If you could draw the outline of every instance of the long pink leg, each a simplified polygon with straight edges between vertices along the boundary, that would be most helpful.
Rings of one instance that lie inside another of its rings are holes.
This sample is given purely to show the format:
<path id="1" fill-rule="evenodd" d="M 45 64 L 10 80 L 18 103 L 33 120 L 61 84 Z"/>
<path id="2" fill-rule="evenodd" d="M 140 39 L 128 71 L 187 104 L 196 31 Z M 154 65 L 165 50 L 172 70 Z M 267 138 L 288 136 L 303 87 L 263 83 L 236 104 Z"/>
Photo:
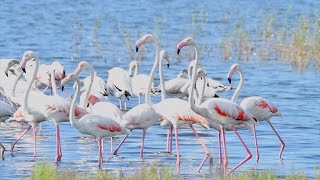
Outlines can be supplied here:
<path id="1" fill-rule="evenodd" d="M 281 149 L 279 155 L 280 159 L 282 159 L 282 154 L 285 147 L 285 143 L 284 142 L 280 136 L 271 123 L 270 120 L 267 120 L 267 121 L 273 130 L 276 134 L 282 145 L 281 144 Z"/>
<path id="2" fill-rule="evenodd" d="M 180 154 L 179 150 L 178 137 L 178 128 L 175 128 L 175 132 L 176 146 L 176 153 L 177 157 L 176 166 L 176 171 L 178 175 L 180 171 Z"/>
<path id="3" fill-rule="evenodd" d="M 14 156 L 13 152 L 14 150 L 14 148 L 16 144 L 20 139 L 21 141 L 21 138 L 25 135 L 27 131 L 29 131 L 32 126 L 30 124 L 25 131 L 23 131 L 16 141 L 14 141 L 11 145 L 11 155 Z"/>
<path id="4" fill-rule="evenodd" d="M 36 157 L 36 127 L 33 127 L 33 134 L 34 138 L 33 136 L 34 140 L 34 155 L 33 155 L 35 159 Z"/>
<path id="5" fill-rule="evenodd" d="M 1 151 L 1 159 L 4 160 L 4 154 L 5 148 L 2 143 L 0 143 Z"/>
<path id="6" fill-rule="evenodd" d="M 206 152 L 206 154 L 203 160 L 198 168 L 197 172 L 198 170 L 199 174 L 202 167 L 206 161 L 209 157 L 210 155 L 210 151 L 203 141 L 202 140 L 195 130 L 191 124 L 190 127 L 196 136 L 199 141 L 202 145 Z"/>
<path id="7" fill-rule="evenodd" d="M 256 150 L 256 161 L 259 161 L 259 152 L 257 140 L 256 131 L 255 125 L 251 125 L 253 126 L 253 131 L 255 144 Z"/>
<path id="8" fill-rule="evenodd" d="M 110 140 L 110 150 L 111 148 L 110 152 L 113 153 L 113 137 L 111 137 Z"/>
<path id="9" fill-rule="evenodd" d="M 99 167 L 100 169 L 103 162 L 102 149 L 102 139 L 99 138 L 98 141 L 99 155 L 99 161 L 98 159 L 99 163 L 98 161 L 99 165 Z"/>
<path id="10" fill-rule="evenodd" d="M 220 125 L 222 137 L 223 144 L 224 150 L 224 173 L 226 176 L 228 163 L 227 149 L 225 137 L 225 131 L 224 126 Z"/>
<path id="11" fill-rule="evenodd" d="M 167 131 L 167 135 L 166 148 L 166 152 L 169 152 L 169 141 L 170 131 L 168 127 Z"/>
<path id="12" fill-rule="evenodd" d="M 116 155 L 117 155 L 117 153 L 120 148 L 127 138 L 128 137 L 128 133 L 122 140 L 116 149 L 113 154 Z"/>
<path id="13" fill-rule="evenodd" d="M 169 153 L 173 152 L 172 151 L 172 138 L 173 134 L 172 130 L 173 132 L 173 128 L 171 125 L 170 130 L 170 139 L 169 143 L 170 141 L 169 148 Z"/>
<path id="14" fill-rule="evenodd" d="M 60 132 L 59 124 L 56 124 L 56 162 L 60 162 L 61 161 L 62 153 L 61 151 Z"/>
<path id="15" fill-rule="evenodd" d="M 143 129 L 143 133 L 141 147 L 140 152 L 141 158 L 143 158 L 143 154 L 144 144 L 146 132 L 146 129 Z"/>
<path id="16" fill-rule="evenodd" d="M 222 165 L 222 154 L 221 139 L 221 135 L 220 131 L 217 131 L 218 137 L 218 141 L 219 155 L 219 166 L 221 169 Z"/>
<path id="17" fill-rule="evenodd" d="M 231 127 L 234 131 L 240 140 L 242 144 L 245 148 L 248 154 L 246 158 L 233 168 L 227 173 L 229 174 L 235 170 L 250 159 L 251 159 L 252 155 L 250 151 L 244 142 L 234 126 L 231 126 Z"/>

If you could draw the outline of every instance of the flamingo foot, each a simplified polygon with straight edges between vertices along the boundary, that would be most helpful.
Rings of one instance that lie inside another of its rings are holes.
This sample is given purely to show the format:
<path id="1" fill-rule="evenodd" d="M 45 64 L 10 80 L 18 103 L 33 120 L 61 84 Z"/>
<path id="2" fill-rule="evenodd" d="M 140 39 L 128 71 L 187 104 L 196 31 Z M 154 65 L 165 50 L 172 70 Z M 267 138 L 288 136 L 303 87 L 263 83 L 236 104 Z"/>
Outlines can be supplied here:
<path id="1" fill-rule="evenodd" d="M 241 162 L 236 166 L 230 170 L 227 174 L 228 175 L 234 171 L 243 164 L 252 158 L 252 154 L 250 152 L 247 157 Z"/>

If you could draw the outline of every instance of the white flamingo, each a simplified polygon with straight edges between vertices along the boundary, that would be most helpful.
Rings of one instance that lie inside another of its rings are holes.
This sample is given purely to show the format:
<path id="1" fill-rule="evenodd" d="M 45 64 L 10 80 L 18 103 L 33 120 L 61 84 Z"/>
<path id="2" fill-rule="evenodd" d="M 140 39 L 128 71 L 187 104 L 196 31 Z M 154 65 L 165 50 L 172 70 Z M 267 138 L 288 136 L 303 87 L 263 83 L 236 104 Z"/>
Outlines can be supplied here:
<path id="1" fill-rule="evenodd" d="M 285 145 L 284 141 L 282 139 L 271 123 L 269 118 L 276 117 L 281 117 L 282 115 L 281 113 L 275 105 L 266 99 L 262 97 L 258 96 L 253 96 L 245 98 L 241 101 L 240 105 L 255 118 L 258 122 L 263 121 L 267 121 L 272 129 L 274 131 L 281 143 L 281 147 L 280 151 L 279 156 L 282 160 L 282 155 Z M 228 79 L 231 84 L 232 75 L 237 72 L 240 74 L 240 81 L 236 90 L 232 98 L 233 101 L 236 101 L 240 92 L 241 88 L 243 87 L 244 81 L 243 73 L 239 65 L 237 64 L 233 64 L 230 68 L 228 75 Z M 256 159 L 258 162 L 259 158 L 259 154 L 257 141 L 256 134 L 255 126 L 253 126 L 254 135 L 255 139 L 256 151 Z"/>
<path id="2" fill-rule="evenodd" d="M 158 40 L 152 35 L 150 34 L 146 34 L 148 35 L 145 35 L 136 42 L 136 48 L 137 52 L 138 50 L 143 44 L 148 43 L 153 43 L 155 47 L 156 51 L 156 54 L 154 62 L 152 69 L 150 73 L 150 77 L 148 83 L 148 87 L 145 96 L 145 103 L 137 105 L 131 109 L 123 116 L 121 124 L 123 126 L 130 130 L 138 129 L 142 129 L 143 131 L 142 141 L 141 146 L 140 153 L 141 157 L 143 157 L 143 153 L 145 134 L 146 136 L 146 130 L 156 122 L 160 117 L 154 110 L 152 107 L 151 94 L 151 87 L 153 82 L 154 76 L 155 71 L 159 63 L 160 44 Z M 118 151 L 128 136 L 127 134 L 122 141 L 120 143 L 114 153 L 114 155 L 116 155 Z"/>
<path id="3" fill-rule="evenodd" d="M 125 96 L 125 106 L 124 108 L 126 111 L 126 100 L 130 99 L 128 97 L 132 95 L 132 85 L 131 78 L 129 72 L 119 67 L 114 67 L 108 71 L 107 88 L 108 93 L 114 97 L 118 99 L 119 99 L 120 109 L 123 109 L 122 106 L 122 102 L 121 100 L 122 96 Z M 130 70 L 133 67 L 129 67 Z"/>
<path id="4" fill-rule="evenodd" d="M 75 113 L 74 115 L 75 109 L 76 101 L 79 96 L 80 86 L 80 81 L 76 73 L 71 73 L 64 79 L 61 81 L 62 88 L 68 83 L 72 81 L 76 81 L 77 85 L 75 94 L 72 100 L 72 103 L 70 107 L 70 111 L 69 117 L 71 125 L 77 129 L 80 133 L 94 136 L 98 139 L 99 153 L 99 167 L 101 167 L 103 160 L 102 142 L 104 137 L 111 137 L 127 133 L 127 131 L 115 121 L 113 119 L 97 115 L 92 114 L 88 114 L 84 116 L 77 120 L 75 118 Z"/>
<path id="5" fill-rule="evenodd" d="M 36 77 L 39 66 L 39 61 L 37 57 L 33 52 L 28 51 L 26 52 L 25 52 L 22 59 L 20 63 L 21 69 L 25 72 L 26 61 L 33 60 L 36 62 L 33 74 L 33 77 L 29 83 L 26 91 L 24 96 L 24 100 L 21 107 L 14 113 L 14 117 L 12 118 L 17 118 L 22 119 L 29 124 L 29 127 L 19 136 L 17 140 L 12 143 L 11 148 L 11 153 L 13 157 L 13 152 L 15 145 L 24 135 L 32 126 L 33 131 L 34 145 L 34 157 L 36 157 L 36 128 L 37 124 L 42 122 L 46 120 L 42 112 L 39 111 L 38 104 L 37 100 L 42 100 L 46 98 L 46 97 L 43 93 L 36 91 L 32 91 L 32 94 L 37 98 L 33 98 L 32 101 L 29 101 L 29 96 L 32 85 L 35 78 Z"/>
<path id="6" fill-rule="evenodd" d="M 244 110 L 241 106 L 229 100 L 221 98 L 212 98 L 208 99 L 201 103 L 195 105 L 194 97 L 193 93 L 197 78 L 198 77 L 206 78 L 204 71 L 196 72 L 198 68 L 199 60 L 200 60 L 198 55 L 196 61 L 193 71 L 192 82 L 192 86 L 190 90 L 189 98 L 191 103 L 190 104 L 191 109 L 202 116 L 207 118 L 209 120 L 213 120 L 220 124 L 224 147 L 224 171 L 227 175 L 227 163 L 228 165 L 227 151 L 225 139 L 225 135 L 224 126 L 229 124 L 240 140 L 242 144 L 245 148 L 248 154 L 248 156 L 241 162 L 229 171 L 228 174 L 235 170 L 250 159 L 251 159 L 252 155 L 250 151 L 246 145 L 237 131 L 235 125 L 248 124 L 256 124 L 256 122 L 251 115 Z M 195 42 L 192 37 L 188 37 L 178 43 L 177 47 L 178 51 L 177 52 L 178 54 L 183 47 L 188 46 L 192 46 L 197 50 L 197 46 Z M 201 98 L 202 94 L 201 93 L 199 102 L 201 102 Z"/>

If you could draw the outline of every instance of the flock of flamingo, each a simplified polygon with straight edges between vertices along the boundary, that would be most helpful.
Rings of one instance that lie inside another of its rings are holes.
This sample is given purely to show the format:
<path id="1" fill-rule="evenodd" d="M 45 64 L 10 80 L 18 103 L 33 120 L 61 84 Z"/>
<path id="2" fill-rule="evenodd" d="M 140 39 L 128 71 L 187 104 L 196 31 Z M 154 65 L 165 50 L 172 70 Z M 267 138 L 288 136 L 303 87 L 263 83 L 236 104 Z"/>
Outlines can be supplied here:
<path id="1" fill-rule="evenodd" d="M 167 128 L 167 152 L 172 153 L 172 138 L 174 129 L 176 145 L 176 166 L 177 174 L 180 170 L 180 159 L 178 131 L 180 127 L 189 127 L 193 132 L 205 150 L 204 157 L 198 169 L 198 173 L 210 155 L 209 149 L 193 127 L 194 124 L 199 124 L 205 128 L 213 128 L 218 132 L 219 154 L 219 164 L 225 175 L 231 173 L 252 158 L 252 154 L 238 132 L 238 129 L 252 129 L 256 148 L 256 160 L 259 161 L 259 153 L 255 127 L 261 121 L 267 121 L 281 142 L 280 159 L 282 154 L 285 144 L 271 123 L 269 118 L 282 115 L 276 106 L 266 99 L 258 96 L 247 97 L 237 104 L 237 98 L 244 83 L 243 72 L 238 64 L 232 64 L 227 77 L 230 84 L 235 73 L 240 73 L 240 81 L 231 100 L 218 97 L 217 92 L 229 90 L 231 86 L 225 86 L 219 82 L 207 77 L 206 72 L 200 65 L 199 51 L 195 40 L 191 37 L 187 37 L 177 44 L 177 55 L 186 45 L 195 48 L 195 60 L 191 61 L 188 70 L 184 70 L 175 78 L 165 82 L 163 75 L 163 60 L 170 66 L 170 58 L 165 50 L 161 50 L 159 41 L 154 35 L 146 34 L 136 42 L 136 51 L 146 43 L 153 43 L 155 47 L 155 58 L 150 75 L 139 74 L 139 66 L 137 61 L 132 61 L 129 66 L 129 71 L 116 67 L 109 70 L 108 78 L 106 82 L 94 72 L 93 67 L 86 61 L 80 62 L 74 72 L 67 75 L 62 65 L 56 61 L 50 65 L 40 64 L 38 57 L 33 51 L 24 52 L 21 62 L 14 59 L 0 59 L 1 93 L 5 99 L 0 102 L 0 110 L 1 122 L 6 123 L 20 122 L 29 124 L 28 126 L 11 146 L 11 153 L 13 157 L 15 144 L 32 128 L 34 141 L 34 157 L 36 157 L 36 129 L 39 124 L 47 120 L 54 122 L 56 129 L 56 162 L 61 161 L 62 153 L 59 124 L 70 121 L 71 125 L 81 133 L 94 136 L 98 140 L 99 154 L 99 168 L 103 161 L 103 138 L 111 138 L 111 151 L 116 155 L 132 130 L 142 129 L 143 131 L 140 154 L 143 158 L 144 142 L 147 129 L 157 123 Z M 225 130 L 235 132 L 246 151 L 248 155 L 238 164 L 229 171 Z M 126 102 L 130 96 L 137 96 L 140 103 L 124 113 L 121 109 L 126 109 Z M 112 151 L 112 138 L 118 136 L 124 136 L 117 148 Z M 156 69 L 159 68 L 160 85 L 155 87 L 153 81 Z M 72 97 L 63 87 L 69 84 L 73 86 L 75 93 Z M 161 101 L 157 103 L 152 103 L 151 94 L 161 95 Z M 60 96 L 57 92 L 57 85 L 68 94 L 67 98 Z M 119 100 L 120 108 L 108 100 L 108 95 Z M 89 71 L 89 76 L 80 80 L 78 76 L 84 70 Z M 140 100 L 140 96 L 145 96 L 144 104 Z M 50 88 L 51 95 L 43 93 Z M 4 147 L 0 142 L 2 149 L 2 160 L 4 152 Z"/>

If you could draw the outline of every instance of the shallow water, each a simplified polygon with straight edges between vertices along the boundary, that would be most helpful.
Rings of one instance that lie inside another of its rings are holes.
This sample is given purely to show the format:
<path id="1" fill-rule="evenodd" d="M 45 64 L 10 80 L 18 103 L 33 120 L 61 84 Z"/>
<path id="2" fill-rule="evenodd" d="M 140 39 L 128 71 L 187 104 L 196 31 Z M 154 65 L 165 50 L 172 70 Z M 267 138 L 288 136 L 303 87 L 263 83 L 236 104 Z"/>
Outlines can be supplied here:
<path id="1" fill-rule="evenodd" d="M 109 67 L 118 66 L 127 68 L 129 62 L 135 55 L 130 55 L 126 42 L 126 32 L 131 37 L 129 41 L 132 47 L 140 34 L 157 32 L 161 43 L 162 47 L 168 50 L 174 61 L 169 69 L 165 69 L 165 79 L 171 79 L 183 68 L 187 67 L 188 62 L 184 60 L 180 62 L 176 61 L 174 53 L 176 43 L 187 35 L 193 35 L 199 43 L 206 44 L 214 49 L 210 54 L 203 53 L 201 63 L 206 69 L 210 77 L 220 78 L 223 83 L 227 85 L 226 74 L 233 61 L 223 61 L 219 45 L 222 38 L 241 18 L 245 19 L 249 27 L 262 25 L 265 14 L 272 12 L 282 18 L 288 17 L 289 24 L 294 22 L 300 14 L 308 15 L 319 7 L 319 2 L 309 1 L 286 1 L 286 3 L 275 1 L 208 1 L 196 2 L 179 0 L 174 3 L 170 1 L 159 2 L 155 1 L 125 1 L 121 2 L 101 1 L 59 1 L 25 2 L 4 0 L 0 7 L 0 48 L 0 58 L 8 57 L 20 59 L 25 50 L 34 50 L 38 54 L 42 62 L 49 63 L 57 59 L 65 66 L 68 72 L 73 71 L 79 60 L 85 59 L 92 63 L 99 75 L 106 79 Z M 268 124 L 264 122 L 259 125 L 257 129 L 260 151 L 260 160 L 257 165 L 254 158 L 239 169 L 239 171 L 247 169 L 272 169 L 279 175 L 290 174 L 293 168 L 299 171 L 303 171 L 309 176 L 313 176 L 315 168 L 319 168 L 320 157 L 318 140 L 320 136 L 319 100 L 320 96 L 319 89 L 320 83 L 316 78 L 319 74 L 310 70 L 303 73 L 298 73 L 285 63 L 272 61 L 260 62 L 253 62 L 248 64 L 239 62 L 245 74 L 245 85 L 239 99 L 240 100 L 247 96 L 257 95 L 266 97 L 277 105 L 285 116 L 281 118 L 274 118 L 272 122 L 286 144 L 283 156 L 284 160 L 280 162 L 278 155 L 280 148 L 280 143 Z M 144 163 L 150 163 L 156 161 L 161 165 L 175 166 L 175 158 L 171 155 L 156 152 L 165 151 L 166 130 L 157 126 L 152 126 L 147 132 L 145 147 L 145 156 L 142 160 L 139 154 L 142 131 L 133 131 L 119 152 L 119 157 L 114 157 L 110 154 L 109 139 L 105 144 L 103 169 L 117 173 L 122 172 L 131 172 Z M 80 134 L 66 122 L 61 124 L 61 136 L 63 155 L 62 162 L 59 166 L 61 170 L 70 169 L 80 171 L 97 170 L 98 150 L 96 141 L 92 138 Z M 199 175 L 196 170 L 204 155 L 204 151 L 189 128 L 180 130 L 181 174 L 185 177 L 207 177 L 216 172 L 218 155 L 215 130 L 207 130 L 197 127 L 198 132 L 210 148 L 215 163 L 211 168 L 207 162 Z M 33 157 L 32 134 L 28 132 L 21 142 L 17 144 L 15 151 L 15 157 L 11 157 L 9 151 L 5 151 L 5 160 L 0 162 L 0 179 L 21 178 L 27 178 L 35 164 Z M 37 138 L 38 161 L 45 161 L 54 162 L 55 150 L 55 131 L 53 123 L 45 122 Z M 230 168 L 246 157 L 245 151 L 234 134 L 228 131 L 227 136 Z M 0 129 L 0 140 L 8 150 L 12 142 L 24 130 L 18 125 L 9 125 L 1 124 Z M 190 28 L 191 14 L 198 14 L 202 10 L 208 13 L 208 21 L 204 27 L 204 33 L 199 32 L 201 27 L 196 22 L 195 27 Z M 141 73 L 148 73 L 152 63 L 154 47 L 147 45 L 148 54 L 141 64 Z M 252 134 L 248 131 L 240 132 L 251 151 L 255 153 Z M 100 16 L 103 20 L 98 35 L 94 38 L 94 29 L 96 21 Z M 232 96 L 233 91 L 219 94 L 223 97 L 228 98 Z M 129 103 L 129 108 L 137 104 L 136 98 L 132 98 Z M 121 137 L 115 140 L 114 149 L 119 142 Z M 155 97 L 153 102 L 158 102 L 160 97 Z M 239 77 L 235 76 L 234 87 Z M 161 22 L 165 25 L 160 27 Z M 111 101 L 118 103 L 115 99 Z"/>

